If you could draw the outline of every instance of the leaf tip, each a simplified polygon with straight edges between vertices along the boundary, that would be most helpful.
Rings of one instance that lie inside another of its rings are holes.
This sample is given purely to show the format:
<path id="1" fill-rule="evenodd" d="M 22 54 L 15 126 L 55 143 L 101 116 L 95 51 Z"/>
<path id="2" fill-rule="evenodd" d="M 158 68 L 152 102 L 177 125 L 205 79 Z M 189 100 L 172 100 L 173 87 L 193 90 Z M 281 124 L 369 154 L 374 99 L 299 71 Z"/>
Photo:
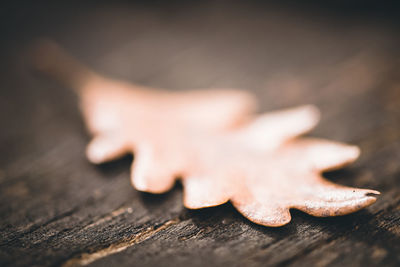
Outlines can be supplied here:
<path id="1" fill-rule="evenodd" d="M 321 115 L 319 110 L 315 105 L 311 105 L 305 105 L 300 107 L 299 109 L 301 109 L 304 114 L 304 118 L 308 118 L 310 124 L 314 126 L 315 125 L 317 124 L 320 119 Z"/>
<path id="2" fill-rule="evenodd" d="M 100 164 L 104 162 L 104 151 L 98 146 L 92 145 L 88 145 L 86 151 L 86 156 L 91 163 L 96 164 Z"/>
<path id="3" fill-rule="evenodd" d="M 358 146 L 352 145 L 350 146 L 348 146 L 348 153 L 347 151 L 349 158 L 349 159 L 353 160 L 353 161 L 357 159 L 360 156 L 361 152 L 360 148 Z"/>
<path id="4" fill-rule="evenodd" d="M 366 204 L 365 207 L 370 205 L 374 203 L 377 199 L 377 196 L 381 194 L 380 193 L 379 191 L 367 189 L 366 191 L 365 189 L 364 196 L 365 201 L 364 203 Z"/>
<path id="5" fill-rule="evenodd" d="M 132 167 L 131 182 L 132 186 L 137 190 L 143 192 L 154 194 L 162 194 L 168 191 L 174 186 L 175 180 L 174 176 L 169 176 L 169 175 L 162 177 L 158 175 L 153 175 L 140 167 Z M 157 179 L 160 178 L 160 180 Z"/>

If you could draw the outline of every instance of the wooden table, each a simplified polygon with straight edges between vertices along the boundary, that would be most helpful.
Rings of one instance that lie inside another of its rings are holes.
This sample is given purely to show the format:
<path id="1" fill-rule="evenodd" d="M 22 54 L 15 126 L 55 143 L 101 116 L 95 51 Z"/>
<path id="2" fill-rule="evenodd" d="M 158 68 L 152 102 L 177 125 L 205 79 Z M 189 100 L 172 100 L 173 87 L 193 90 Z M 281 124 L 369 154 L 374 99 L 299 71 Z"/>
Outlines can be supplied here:
<path id="1" fill-rule="evenodd" d="M 309 1 L 305 6 L 282 4 L 254 4 L 200 1 L 163 5 L 116 3 L 88 3 L 77 6 L 71 4 L 15 3 L 2 8 L 1 56 L 0 133 L 0 266 L 69 266 L 89 264 L 95 266 L 256 266 L 276 265 L 309 266 L 400 266 L 400 144 L 399 21 L 396 8 L 379 6 L 345 7 L 331 3 L 325 8 Z M 194 88 L 225 87 L 242 88 L 256 94 L 260 102 L 260 112 L 309 103 L 317 105 L 322 111 L 322 122 L 310 135 L 356 144 L 361 147 L 362 156 L 356 163 L 344 170 L 326 173 L 327 178 L 340 184 L 377 189 L 383 193 L 375 204 L 364 210 L 351 215 L 333 218 L 316 218 L 292 210 L 293 220 L 289 225 L 279 228 L 269 228 L 256 225 L 243 218 L 229 203 L 220 207 L 191 211 L 182 207 L 182 188 L 178 183 L 171 192 L 161 195 L 140 194 L 129 185 L 129 170 L 132 157 L 97 167 L 85 160 L 84 149 L 89 139 L 77 107 L 77 99 L 71 91 L 31 70 L 24 54 L 31 41 L 41 36 L 51 37 L 84 62 L 106 75 L 151 86 L 179 90 Z"/>

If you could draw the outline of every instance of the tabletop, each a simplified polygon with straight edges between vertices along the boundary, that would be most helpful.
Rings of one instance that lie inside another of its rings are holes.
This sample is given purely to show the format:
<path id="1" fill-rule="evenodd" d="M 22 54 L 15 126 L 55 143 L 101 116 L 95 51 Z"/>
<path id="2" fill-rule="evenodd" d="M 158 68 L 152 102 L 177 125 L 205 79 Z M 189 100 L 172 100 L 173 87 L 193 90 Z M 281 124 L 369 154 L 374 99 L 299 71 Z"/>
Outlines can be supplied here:
<path id="1" fill-rule="evenodd" d="M 203 1 L 162 3 L 124 2 L 47 3 L 35 2 L 10 3 L 1 9 L 0 76 L 1 81 L 0 98 L 0 266 L 15 266 L 234 266 L 400 266 L 400 138 L 399 19 L 397 6 L 366 3 L 359 7 L 353 0 L 346 4 L 329 1 L 323 6 L 311 0 L 299 5 L 290 1 L 254 2 Z M 342 170 L 325 173 L 326 178 L 339 184 L 379 190 L 381 194 L 375 204 L 354 214 L 331 218 L 316 218 L 292 209 L 292 221 L 284 227 L 270 228 L 257 225 L 245 219 L 228 203 L 218 207 L 199 210 L 184 209 L 182 202 L 182 187 L 179 182 L 167 194 L 155 195 L 134 191 L 129 182 L 130 165 L 134 156 L 98 166 L 90 164 L 85 157 L 85 147 L 90 138 L 83 123 L 74 92 L 32 70 L 26 60 L 26 52 L 32 42 L 39 37 L 53 38 L 77 58 L 94 69 L 109 76 L 149 86 L 181 91 L 197 88 L 239 88 L 255 94 L 260 103 L 259 112 L 313 103 L 321 110 L 321 122 L 309 135 L 355 144 L 361 148 L 362 154 L 358 161 Z"/>

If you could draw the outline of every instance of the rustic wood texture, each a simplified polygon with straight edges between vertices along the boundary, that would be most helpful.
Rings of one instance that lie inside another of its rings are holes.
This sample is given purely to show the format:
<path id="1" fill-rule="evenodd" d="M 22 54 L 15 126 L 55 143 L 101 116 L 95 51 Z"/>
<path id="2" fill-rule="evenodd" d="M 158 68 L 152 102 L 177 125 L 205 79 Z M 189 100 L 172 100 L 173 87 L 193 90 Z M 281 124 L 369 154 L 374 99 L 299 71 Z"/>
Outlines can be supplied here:
<path id="1" fill-rule="evenodd" d="M 324 8 L 310 2 L 304 6 L 284 4 L 205 2 L 163 4 L 89 3 L 78 5 L 33 3 L 11 4 L 2 9 L 1 58 L 0 120 L 2 127 L 0 133 L 0 266 L 112 266 L 255 266 L 276 265 L 307 266 L 398 266 L 400 262 L 400 84 L 398 18 L 395 7 L 346 8 L 332 4 Z M 25 52 L 31 41 L 42 36 L 54 38 L 79 59 L 104 74 L 151 86 L 180 90 L 209 87 L 242 88 L 254 93 L 260 101 L 260 112 L 304 104 L 316 104 L 322 111 L 322 122 L 310 135 L 359 145 L 363 154 L 357 162 L 344 170 L 326 173 L 326 177 L 340 184 L 379 190 L 382 194 L 374 205 L 355 214 L 332 218 L 315 218 L 294 210 L 292 223 L 282 228 L 269 228 L 256 225 L 246 220 L 229 204 L 214 208 L 192 211 L 183 208 L 181 187 L 178 183 L 171 192 L 162 195 L 140 194 L 130 186 L 129 175 L 130 157 L 101 166 L 94 166 L 86 160 L 84 150 L 89 138 L 84 127 L 73 92 L 32 71 L 27 64 Z"/>

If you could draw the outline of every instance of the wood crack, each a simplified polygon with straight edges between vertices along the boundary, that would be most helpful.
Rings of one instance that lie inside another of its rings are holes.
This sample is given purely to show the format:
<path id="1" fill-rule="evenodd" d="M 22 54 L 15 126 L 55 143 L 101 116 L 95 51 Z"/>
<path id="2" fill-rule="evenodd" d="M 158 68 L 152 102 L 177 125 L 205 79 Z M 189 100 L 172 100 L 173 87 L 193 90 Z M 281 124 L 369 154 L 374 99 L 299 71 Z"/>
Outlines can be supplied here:
<path id="1" fill-rule="evenodd" d="M 106 222 L 110 221 L 115 218 L 123 214 L 127 213 L 129 214 L 133 212 L 132 208 L 124 205 L 123 206 L 113 211 L 109 214 L 102 217 L 85 226 L 82 230 L 86 230 L 93 227 L 97 226 Z"/>
<path id="2" fill-rule="evenodd" d="M 128 248 L 144 241 L 158 233 L 180 222 L 179 218 L 174 218 L 176 219 L 169 220 L 157 227 L 153 226 L 149 227 L 143 231 L 136 234 L 128 238 L 122 240 L 116 243 L 112 244 L 105 248 L 100 249 L 94 252 L 88 253 L 83 253 L 76 257 L 70 259 L 65 262 L 62 266 L 63 267 L 84 266 L 89 264 L 100 259 L 123 251 Z"/>

